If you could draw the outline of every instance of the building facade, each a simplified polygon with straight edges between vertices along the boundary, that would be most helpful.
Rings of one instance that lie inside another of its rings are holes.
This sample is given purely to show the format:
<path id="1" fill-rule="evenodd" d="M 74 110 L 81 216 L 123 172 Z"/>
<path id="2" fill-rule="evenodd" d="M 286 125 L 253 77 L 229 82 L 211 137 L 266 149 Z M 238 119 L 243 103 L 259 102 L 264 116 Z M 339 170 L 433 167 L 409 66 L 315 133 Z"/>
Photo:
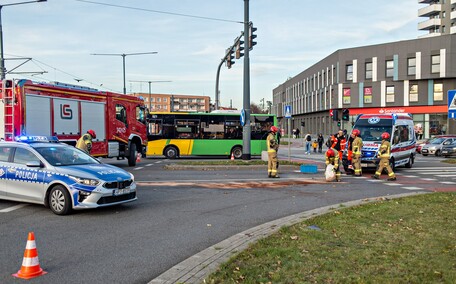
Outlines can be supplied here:
<path id="1" fill-rule="evenodd" d="M 425 137 L 445 133 L 456 133 L 455 121 L 448 118 L 448 90 L 456 90 L 456 33 L 437 37 L 428 37 L 410 40 L 338 50 L 299 74 L 273 89 L 273 111 L 281 121 L 281 126 L 286 129 L 287 123 L 291 123 L 291 128 L 300 128 L 302 133 L 315 133 L 332 134 L 340 128 L 349 130 L 357 115 L 363 113 L 412 113 L 416 127 L 423 129 Z M 330 110 L 337 110 L 340 118 L 344 109 L 349 111 L 349 121 L 341 121 L 341 127 L 330 115 Z M 284 113 L 286 106 L 291 106 L 291 118 L 285 119 L 289 115 Z"/>
<path id="2" fill-rule="evenodd" d="M 447 34 L 451 34 L 456 33 L 456 0 L 418 0 L 418 4 L 423 4 L 421 8 L 418 11 L 418 16 L 426 20 L 418 22 L 418 30 L 428 32 L 421 37 L 437 36 Z"/>
<path id="3" fill-rule="evenodd" d="M 135 93 L 131 94 L 138 97 L 140 96 L 144 98 L 145 103 L 151 112 L 168 112 L 172 111 L 189 112 L 210 112 L 210 96 L 183 95 L 165 94 L 153 94 L 139 93 Z"/>

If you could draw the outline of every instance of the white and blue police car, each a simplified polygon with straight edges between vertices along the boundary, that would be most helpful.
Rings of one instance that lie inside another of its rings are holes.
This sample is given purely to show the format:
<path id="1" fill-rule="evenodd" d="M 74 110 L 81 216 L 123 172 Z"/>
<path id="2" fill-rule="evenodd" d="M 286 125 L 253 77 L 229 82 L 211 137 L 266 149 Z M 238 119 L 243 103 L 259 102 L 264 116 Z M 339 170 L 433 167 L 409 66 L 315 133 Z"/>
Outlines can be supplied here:
<path id="1" fill-rule="evenodd" d="M 77 148 L 60 142 L 55 137 L 34 136 L 23 136 L 18 138 L 16 142 L 0 141 L 0 199 L 31 203 L 43 204 L 58 215 L 65 215 L 74 210 L 93 208 L 115 205 L 137 200 L 136 191 L 136 185 L 133 174 L 114 166 L 102 163 Z"/>

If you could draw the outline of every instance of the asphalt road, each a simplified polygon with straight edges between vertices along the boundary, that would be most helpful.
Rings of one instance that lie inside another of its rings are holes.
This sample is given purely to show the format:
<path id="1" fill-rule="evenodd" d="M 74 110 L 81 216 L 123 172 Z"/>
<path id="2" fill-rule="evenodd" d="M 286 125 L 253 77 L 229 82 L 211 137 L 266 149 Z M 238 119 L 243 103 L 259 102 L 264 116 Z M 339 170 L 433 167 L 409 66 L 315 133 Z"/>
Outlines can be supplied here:
<path id="1" fill-rule="evenodd" d="M 165 165 L 176 162 L 163 159 L 144 159 L 135 167 L 127 167 L 125 161 L 105 160 L 133 172 L 138 183 L 138 201 L 120 206 L 76 212 L 68 216 L 58 216 L 42 206 L 0 201 L 0 283 L 18 283 L 24 281 L 10 276 L 20 270 L 28 232 L 34 231 L 41 267 L 49 274 L 30 280 L 30 283 L 147 283 L 174 265 L 196 253 L 233 235 L 260 224 L 307 210 L 357 199 L 410 192 L 449 191 L 456 189 L 456 168 L 439 162 L 444 158 L 419 156 L 413 169 L 397 168 L 398 181 L 394 183 L 369 179 L 371 173 L 365 173 L 363 179 L 343 175 L 341 183 L 323 183 L 323 154 L 303 155 L 303 149 L 294 147 L 290 153 L 290 160 L 305 161 L 320 165 L 318 174 L 301 174 L 297 168 L 280 167 L 281 179 L 266 179 L 266 167 L 203 169 L 164 169 Z M 288 150 L 284 148 L 278 152 L 282 158 L 288 159 Z"/>

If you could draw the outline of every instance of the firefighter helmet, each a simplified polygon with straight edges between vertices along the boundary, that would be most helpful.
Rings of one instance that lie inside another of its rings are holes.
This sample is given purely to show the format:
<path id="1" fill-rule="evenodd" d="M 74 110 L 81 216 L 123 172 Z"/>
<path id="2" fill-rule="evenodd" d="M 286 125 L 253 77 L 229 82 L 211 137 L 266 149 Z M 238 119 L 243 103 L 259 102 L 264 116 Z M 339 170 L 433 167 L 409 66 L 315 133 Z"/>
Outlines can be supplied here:
<path id="1" fill-rule="evenodd" d="M 390 134 L 388 132 L 384 132 L 383 134 L 382 132 L 381 138 L 384 139 L 389 139 L 390 138 Z"/>
<path id="2" fill-rule="evenodd" d="M 278 128 L 275 126 L 271 126 L 270 131 L 274 132 L 274 133 L 278 132 Z"/>
<path id="3" fill-rule="evenodd" d="M 360 135 L 360 131 L 358 129 L 354 129 L 352 132 L 353 135 L 358 136 Z"/>
<path id="4" fill-rule="evenodd" d="M 94 130 L 91 129 L 86 132 L 91 135 L 94 140 L 96 138 L 96 134 Z"/>
<path id="5" fill-rule="evenodd" d="M 335 154 L 334 150 L 330 148 L 330 149 L 327 150 L 326 155 L 329 159 L 329 157 L 334 157 L 335 155 Z"/>

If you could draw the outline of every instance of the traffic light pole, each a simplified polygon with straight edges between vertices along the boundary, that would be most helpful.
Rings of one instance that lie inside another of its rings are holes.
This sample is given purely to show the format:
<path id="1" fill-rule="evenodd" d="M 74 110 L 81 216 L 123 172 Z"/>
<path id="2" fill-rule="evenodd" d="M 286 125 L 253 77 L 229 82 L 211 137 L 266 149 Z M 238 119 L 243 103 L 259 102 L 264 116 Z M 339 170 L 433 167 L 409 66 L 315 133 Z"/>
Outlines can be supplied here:
<path id="1" fill-rule="evenodd" d="M 250 45 L 248 37 L 244 42 L 245 46 L 244 53 L 244 72 L 243 77 L 244 77 L 243 100 L 243 108 L 245 112 L 245 123 L 243 127 L 243 151 L 242 160 L 251 160 L 251 136 L 250 115 L 251 111 L 250 106 L 250 74 L 249 57 L 249 53 Z M 244 35 L 249 35 L 249 0 L 244 0 Z"/>

